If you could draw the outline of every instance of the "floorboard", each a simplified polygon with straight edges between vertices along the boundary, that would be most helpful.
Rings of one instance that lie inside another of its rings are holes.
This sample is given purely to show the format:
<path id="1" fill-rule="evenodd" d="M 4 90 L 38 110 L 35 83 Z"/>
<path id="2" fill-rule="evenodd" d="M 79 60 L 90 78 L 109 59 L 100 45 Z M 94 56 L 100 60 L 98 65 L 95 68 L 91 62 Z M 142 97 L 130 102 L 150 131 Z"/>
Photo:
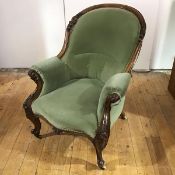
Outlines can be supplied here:
<path id="1" fill-rule="evenodd" d="M 113 127 L 111 131 L 111 135 L 107 146 L 104 152 L 104 158 L 106 161 L 107 170 L 103 171 L 99 170 L 96 165 L 96 155 L 92 144 L 86 138 L 62 135 L 45 138 L 40 140 L 31 135 L 30 131 L 33 126 L 26 118 L 22 108 L 22 104 L 25 98 L 35 89 L 35 85 L 25 72 L 0 72 L 0 175 L 49 175 L 175 175 L 175 101 L 169 93 L 167 89 L 169 78 L 169 74 L 161 72 L 139 73 L 133 73 L 133 77 L 126 96 L 126 101 L 124 109 L 129 120 L 123 120 L 119 119 Z M 47 133 L 52 129 L 43 121 L 41 133 Z"/>

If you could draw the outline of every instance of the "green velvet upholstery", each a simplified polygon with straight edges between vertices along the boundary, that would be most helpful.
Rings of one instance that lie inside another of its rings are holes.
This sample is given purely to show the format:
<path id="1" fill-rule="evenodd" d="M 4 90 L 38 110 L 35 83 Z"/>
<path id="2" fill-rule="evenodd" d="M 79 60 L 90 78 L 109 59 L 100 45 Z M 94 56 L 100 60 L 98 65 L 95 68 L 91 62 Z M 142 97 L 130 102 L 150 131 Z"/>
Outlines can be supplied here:
<path id="1" fill-rule="evenodd" d="M 97 113 L 97 106 L 102 103 L 102 98 L 99 104 L 100 93 L 103 93 L 102 88 L 104 90 L 103 83 L 96 79 L 75 79 L 68 82 L 60 88 L 38 98 L 32 105 L 33 112 L 40 115 L 44 116 L 49 122 L 58 128 L 67 130 L 71 130 L 80 131 L 85 133 L 92 137 L 95 137 L 95 132 L 97 128 L 98 124 Z M 116 121 L 117 117 L 121 114 L 124 103 L 124 96 L 120 103 L 116 105 L 112 105 L 111 116 L 111 122 L 112 124 Z"/>
<path id="2" fill-rule="evenodd" d="M 103 107 L 107 96 L 114 93 L 117 93 L 121 98 L 124 97 L 126 91 L 128 87 L 131 77 L 132 76 L 128 73 L 119 73 L 114 75 L 113 75 L 104 85 L 100 95 L 99 100 L 97 111 L 98 120 L 101 121 L 101 119 L 103 115 Z M 114 112 L 112 113 L 113 121 L 117 121 L 116 120 L 119 116 Z M 112 104 L 112 108 L 119 108 L 118 107 L 118 103 L 120 102 L 116 102 L 116 104 Z M 112 110 L 115 111 L 114 109 Z M 113 119 L 116 118 L 115 120 Z"/>
<path id="3" fill-rule="evenodd" d="M 94 138 L 97 127 L 97 121 L 96 114 L 98 103 L 100 93 L 103 86 L 99 80 L 93 79 L 78 79 L 74 80 L 68 82 L 68 83 L 54 91 L 37 99 L 32 105 L 34 113 L 38 113 L 47 118 L 49 122 L 58 128 L 62 129 L 82 131 Z"/>
<path id="4" fill-rule="evenodd" d="M 69 46 L 63 59 L 71 69 L 79 75 L 83 77 L 97 78 L 104 82 L 116 73 L 124 72 L 126 66 L 130 60 L 133 51 L 137 45 L 141 26 L 138 19 L 135 15 L 130 12 L 123 9 L 107 8 L 101 8 L 89 12 L 82 16 L 78 21 L 74 27 L 72 33 L 70 37 Z"/>
<path id="5" fill-rule="evenodd" d="M 79 131 L 83 132 L 94 138 L 98 127 L 103 115 L 103 109 L 106 98 L 108 94 L 113 93 L 119 94 L 121 98 L 119 102 L 111 105 L 110 117 L 111 119 L 111 128 L 121 113 L 123 109 L 125 98 L 125 94 L 131 77 L 129 73 L 125 73 L 125 69 L 129 62 L 132 54 L 137 45 L 140 29 L 140 24 L 136 16 L 130 12 L 123 9 L 111 8 L 101 8 L 89 12 L 80 17 L 73 29 L 70 36 L 67 50 L 61 59 L 54 57 L 32 66 L 32 69 L 36 70 L 40 75 L 44 82 L 42 91 L 39 97 L 33 102 L 32 107 L 33 112 L 46 118 L 51 124 L 60 129 Z"/>
<path id="6" fill-rule="evenodd" d="M 70 80 L 71 80 L 71 75 L 72 75 L 70 70 L 68 66 L 62 61 L 56 57 L 52 57 L 54 58 L 46 59 L 46 60 L 41 62 L 37 64 L 32 66 L 32 70 L 33 69 L 39 73 L 44 83 L 43 86 L 42 91 L 40 95 L 41 96 L 46 94 L 54 90 L 55 90 L 60 87 L 66 82 Z"/>

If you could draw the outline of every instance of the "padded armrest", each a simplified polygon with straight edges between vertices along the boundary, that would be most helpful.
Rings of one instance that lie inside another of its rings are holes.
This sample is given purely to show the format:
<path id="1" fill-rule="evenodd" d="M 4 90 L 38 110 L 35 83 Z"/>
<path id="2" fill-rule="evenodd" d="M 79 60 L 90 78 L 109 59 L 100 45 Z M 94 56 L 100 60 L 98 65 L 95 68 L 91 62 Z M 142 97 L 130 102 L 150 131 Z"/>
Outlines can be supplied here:
<path id="1" fill-rule="evenodd" d="M 124 96 L 129 84 L 131 77 L 132 76 L 128 73 L 119 73 L 114 75 L 109 79 L 107 80 L 109 81 L 107 81 L 102 89 L 100 96 L 98 105 L 97 112 L 98 119 L 101 119 L 103 114 L 103 110 L 106 99 L 108 95 L 115 93 L 117 93 L 121 99 Z M 118 102 L 115 103 L 118 104 Z M 115 105 L 114 103 L 113 105 Z"/>
<path id="2" fill-rule="evenodd" d="M 68 66 L 57 57 L 53 57 L 53 58 L 48 59 L 41 62 L 35 65 L 33 65 L 31 69 L 35 70 L 41 77 L 44 83 L 43 82 L 43 87 L 40 96 L 44 95 L 56 89 L 66 82 L 70 80 L 70 72 Z"/>

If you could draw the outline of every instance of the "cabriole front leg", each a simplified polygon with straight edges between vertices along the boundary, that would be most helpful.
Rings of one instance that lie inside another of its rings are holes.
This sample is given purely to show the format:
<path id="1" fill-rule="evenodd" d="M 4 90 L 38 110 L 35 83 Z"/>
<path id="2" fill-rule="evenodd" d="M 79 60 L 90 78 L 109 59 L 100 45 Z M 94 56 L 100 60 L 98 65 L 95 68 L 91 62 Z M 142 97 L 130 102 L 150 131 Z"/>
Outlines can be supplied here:
<path id="1" fill-rule="evenodd" d="M 38 117 L 36 116 L 35 115 L 32 110 L 30 106 L 27 105 L 27 100 L 26 100 L 23 105 L 26 115 L 27 119 L 28 119 L 33 123 L 34 127 L 35 128 L 31 130 L 31 133 L 35 135 L 37 138 L 41 138 L 40 133 L 41 127 L 41 123 Z"/>
<path id="2" fill-rule="evenodd" d="M 26 116 L 33 124 L 34 125 L 34 129 L 32 129 L 31 133 L 35 135 L 37 138 L 41 138 L 40 133 L 41 127 L 41 123 L 38 116 L 35 115 L 32 110 L 31 106 L 34 100 L 38 98 L 41 92 L 43 84 L 43 82 L 40 76 L 36 71 L 31 69 L 32 70 L 29 70 L 28 74 L 32 80 L 36 83 L 37 86 L 34 92 L 30 95 L 29 96 L 25 101 L 23 105 L 24 111 L 25 109 Z"/>
<path id="3" fill-rule="evenodd" d="M 107 145 L 110 134 L 110 117 L 111 103 L 114 103 L 121 99 L 120 98 L 117 93 L 113 93 L 113 94 L 108 95 L 105 102 L 104 107 L 103 115 L 101 120 L 100 125 L 97 130 L 96 133 L 96 135 L 93 141 L 94 146 L 95 146 L 97 157 L 97 163 L 99 167 L 100 168 L 104 170 L 105 169 L 106 169 L 105 165 L 105 161 L 103 160 L 102 153 L 103 150 L 106 146 Z"/>
<path id="4" fill-rule="evenodd" d="M 36 118 L 35 117 L 34 122 L 32 122 L 34 125 L 34 129 L 31 130 L 31 133 L 35 135 L 36 137 L 41 139 L 42 138 L 40 134 L 41 127 L 41 123 L 39 119 L 40 118 Z"/>
<path id="5" fill-rule="evenodd" d="M 97 159 L 97 164 L 100 169 L 104 170 L 106 169 L 105 162 L 103 158 L 102 152 L 105 147 L 106 147 L 108 139 L 106 136 L 104 138 L 103 135 L 96 135 L 96 136 L 93 143 L 96 151 Z"/>

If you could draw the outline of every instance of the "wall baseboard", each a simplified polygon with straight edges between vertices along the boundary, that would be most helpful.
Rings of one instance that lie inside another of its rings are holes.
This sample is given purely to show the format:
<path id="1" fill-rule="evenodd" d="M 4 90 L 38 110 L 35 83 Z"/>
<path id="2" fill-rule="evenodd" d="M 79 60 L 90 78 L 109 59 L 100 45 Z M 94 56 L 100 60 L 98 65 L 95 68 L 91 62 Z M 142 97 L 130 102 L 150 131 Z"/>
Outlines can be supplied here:
<path id="1" fill-rule="evenodd" d="M 26 73 L 28 72 L 29 68 L 0 68 L 0 72 L 13 72 Z"/>

